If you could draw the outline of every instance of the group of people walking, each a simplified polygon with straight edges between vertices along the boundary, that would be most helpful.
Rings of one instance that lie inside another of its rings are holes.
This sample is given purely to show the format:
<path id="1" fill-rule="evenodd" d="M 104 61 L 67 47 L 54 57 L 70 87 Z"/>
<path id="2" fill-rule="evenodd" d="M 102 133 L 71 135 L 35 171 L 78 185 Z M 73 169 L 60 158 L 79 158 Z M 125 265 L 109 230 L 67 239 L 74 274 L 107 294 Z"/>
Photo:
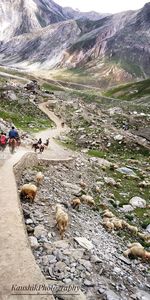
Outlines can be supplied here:
<path id="1" fill-rule="evenodd" d="M 8 144 L 10 148 L 11 151 L 13 151 L 15 147 L 20 145 L 20 138 L 18 132 L 13 125 L 11 129 L 8 133 L 8 136 L 6 133 L 2 131 L 0 134 L 0 150 L 3 151 L 4 151 L 7 145 Z"/>
<path id="2" fill-rule="evenodd" d="M 10 149 L 11 152 L 13 153 L 16 147 L 20 145 L 21 143 L 18 131 L 16 130 L 14 126 L 12 126 L 11 130 L 10 130 L 7 135 L 5 132 L 1 131 L 0 136 L 0 150 L 3 151 L 4 151 L 7 145 L 9 145 Z M 32 145 L 32 147 L 36 152 L 38 149 L 41 154 L 44 150 L 44 149 L 48 147 L 49 143 L 49 139 L 47 139 L 45 143 L 43 143 L 41 138 L 38 139 L 40 140 L 36 140 Z"/>

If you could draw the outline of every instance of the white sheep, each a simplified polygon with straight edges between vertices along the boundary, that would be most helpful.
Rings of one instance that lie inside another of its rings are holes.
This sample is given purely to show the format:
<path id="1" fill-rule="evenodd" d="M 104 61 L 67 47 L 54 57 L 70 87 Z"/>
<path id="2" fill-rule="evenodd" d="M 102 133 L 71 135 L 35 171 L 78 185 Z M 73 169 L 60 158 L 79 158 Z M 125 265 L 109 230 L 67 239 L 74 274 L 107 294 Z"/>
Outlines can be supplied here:
<path id="1" fill-rule="evenodd" d="M 95 206 L 95 202 L 92 196 L 88 195 L 83 195 L 82 194 L 81 199 L 82 202 L 91 206 Z"/>
<path id="2" fill-rule="evenodd" d="M 44 174 L 42 172 L 38 172 L 36 175 L 36 181 L 38 186 L 41 184 L 44 178 Z"/>
<path id="3" fill-rule="evenodd" d="M 79 209 L 79 207 L 81 203 L 80 199 L 78 198 L 74 198 L 71 202 L 71 206 L 75 209 Z"/>
<path id="4" fill-rule="evenodd" d="M 123 253 L 125 257 L 129 257 L 130 255 L 134 257 L 135 258 L 139 257 L 146 260 L 150 261 L 150 252 L 148 252 L 140 245 L 137 244 L 139 243 L 133 243 L 131 247 L 127 250 L 123 252 Z"/>
<path id="5" fill-rule="evenodd" d="M 23 197 L 24 197 L 32 201 L 33 203 L 37 192 L 37 188 L 34 184 L 28 183 L 30 184 L 24 184 L 21 189 L 20 194 L 21 199 Z"/>
<path id="6" fill-rule="evenodd" d="M 56 224 L 60 233 L 62 240 L 64 237 L 64 233 L 66 230 L 68 226 L 68 220 L 69 222 L 68 214 L 64 211 L 63 210 L 61 205 L 59 204 L 57 204 L 56 207 Z"/>

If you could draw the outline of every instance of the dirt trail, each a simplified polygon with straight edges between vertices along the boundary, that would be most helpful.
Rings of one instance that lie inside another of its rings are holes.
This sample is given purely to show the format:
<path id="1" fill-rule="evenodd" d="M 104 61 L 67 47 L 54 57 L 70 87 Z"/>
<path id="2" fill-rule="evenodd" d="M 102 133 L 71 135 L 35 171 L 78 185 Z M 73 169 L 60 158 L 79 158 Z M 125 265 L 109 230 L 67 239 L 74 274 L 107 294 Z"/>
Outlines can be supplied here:
<path id="1" fill-rule="evenodd" d="M 16 151 L 16 154 L 10 155 L 8 148 L 4 154 L 6 159 L 0 159 L 3 164 L 0 164 L 0 207 L 1 205 L 0 214 L 0 266 L 0 299 L 13 299 L 22 300 L 35 299 L 35 296 L 21 296 L 12 296 L 12 286 L 39 284 L 46 284 L 46 281 L 35 261 L 29 245 L 22 218 L 20 203 L 18 199 L 17 187 L 13 170 L 13 166 L 22 158 L 25 153 L 32 152 L 27 149 L 21 148 Z M 46 103 L 39 105 L 39 108 L 49 116 L 56 124 L 56 129 L 49 129 L 35 135 L 36 137 L 40 137 L 45 141 L 49 136 L 50 140 L 50 149 L 44 152 L 40 158 L 61 160 L 62 159 L 68 160 L 73 153 L 73 152 L 64 149 L 53 140 L 53 137 L 57 137 L 61 132 L 68 132 L 68 127 L 62 128 L 61 125 L 61 121 L 51 112 L 46 107 Z M 36 300 L 54 300 L 53 296 L 44 296 L 37 295 Z"/>
<path id="2" fill-rule="evenodd" d="M 36 134 L 35 133 L 36 138 L 41 138 L 44 143 L 48 137 L 50 139 L 50 143 L 47 151 L 46 149 L 42 155 L 39 155 L 39 157 L 46 159 L 66 160 L 74 156 L 75 155 L 73 151 L 63 148 L 63 146 L 59 145 L 54 139 L 58 137 L 62 133 L 66 134 L 67 133 L 69 132 L 69 128 L 65 125 L 64 127 L 61 126 L 61 122 L 62 122 L 56 115 L 47 108 L 48 102 L 44 103 L 39 104 L 39 108 L 56 124 L 56 127 L 52 129 L 48 129 L 43 131 Z"/>

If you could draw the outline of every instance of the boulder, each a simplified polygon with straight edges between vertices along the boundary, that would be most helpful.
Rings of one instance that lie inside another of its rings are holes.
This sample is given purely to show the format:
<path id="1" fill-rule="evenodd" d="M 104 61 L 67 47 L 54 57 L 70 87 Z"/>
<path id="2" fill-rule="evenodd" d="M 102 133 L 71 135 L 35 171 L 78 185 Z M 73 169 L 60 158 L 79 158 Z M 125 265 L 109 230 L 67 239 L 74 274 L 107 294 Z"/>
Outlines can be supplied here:
<path id="1" fill-rule="evenodd" d="M 146 231 L 150 233 L 150 224 L 146 227 Z"/>
<path id="2" fill-rule="evenodd" d="M 122 141 L 124 137 L 122 135 L 118 134 L 119 135 L 114 136 L 114 140 L 117 141 Z"/>
<path id="3" fill-rule="evenodd" d="M 133 197 L 129 202 L 134 208 L 145 208 L 146 206 L 146 201 L 143 199 L 137 196 Z"/>
<path id="4" fill-rule="evenodd" d="M 116 186 L 117 183 L 116 182 L 113 178 L 108 177 L 104 177 L 104 179 L 105 183 L 106 183 L 111 186 Z"/>
<path id="5" fill-rule="evenodd" d="M 47 236 L 47 231 L 44 227 L 43 225 L 39 225 L 35 227 L 34 233 L 35 237 L 39 238 L 41 236 Z"/>
<path id="6" fill-rule="evenodd" d="M 38 242 L 36 237 L 32 236 L 29 236 L 29 239 L 31 247 L 32 248 L 36 249 L 40 246 Z"/>
<path id="7" fill-rule="evenodd" d="M 125 174 L 129 176 L 136 176 L 135 172 L 131 169 L 126 167 L 122 167 L 115 170 L 118 171 L 120 173 Z"/>
<path id="8" fill-rule="evenodd" d="M 122 209 L 121 207 L 120 210 L 121 211 L 122 211 L 126 213 L 126 212 L 130 212 L 134 210 L 133 206 L 131 205 L 123 205 Z"/>
<path id="9" fill-rule="evenodd" d="M 67 249 L 69 246 L 68 242 L 61 240 L 57 241 L 52 244 L 57 248 Z"/>

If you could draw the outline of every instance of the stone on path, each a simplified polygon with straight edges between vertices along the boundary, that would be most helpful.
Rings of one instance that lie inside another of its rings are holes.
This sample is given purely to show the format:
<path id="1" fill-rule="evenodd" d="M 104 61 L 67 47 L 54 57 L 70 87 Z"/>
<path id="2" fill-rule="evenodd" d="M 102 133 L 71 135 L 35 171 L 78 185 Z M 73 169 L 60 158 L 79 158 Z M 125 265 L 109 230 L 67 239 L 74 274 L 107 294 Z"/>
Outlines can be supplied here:
<path id="1" fill-rule="evenodd" d="M 47 236 L 47 231 L 44 227 L 43 225 L 39 225 L 35 227 L 34 234 L 36 238 L 37 236 L 37 238 L 41 236 L 41 235 L 46 236 Z"/>
<path id="2" fill-rule="evenodd" d="M 93 245 L 90 241 L 83 237 L 78 237 L 74 238 L 77 243 L 84 248 L 88 250 L 91 250 L 93 247 Z"/>
<path id="3" fill-rule="evenodd" d="M 36 249 L 40 246 L 38 242 L 36 237 L 32 236 L 29 236 L 29 239 L 31 247 L 32 248 Z"/>

